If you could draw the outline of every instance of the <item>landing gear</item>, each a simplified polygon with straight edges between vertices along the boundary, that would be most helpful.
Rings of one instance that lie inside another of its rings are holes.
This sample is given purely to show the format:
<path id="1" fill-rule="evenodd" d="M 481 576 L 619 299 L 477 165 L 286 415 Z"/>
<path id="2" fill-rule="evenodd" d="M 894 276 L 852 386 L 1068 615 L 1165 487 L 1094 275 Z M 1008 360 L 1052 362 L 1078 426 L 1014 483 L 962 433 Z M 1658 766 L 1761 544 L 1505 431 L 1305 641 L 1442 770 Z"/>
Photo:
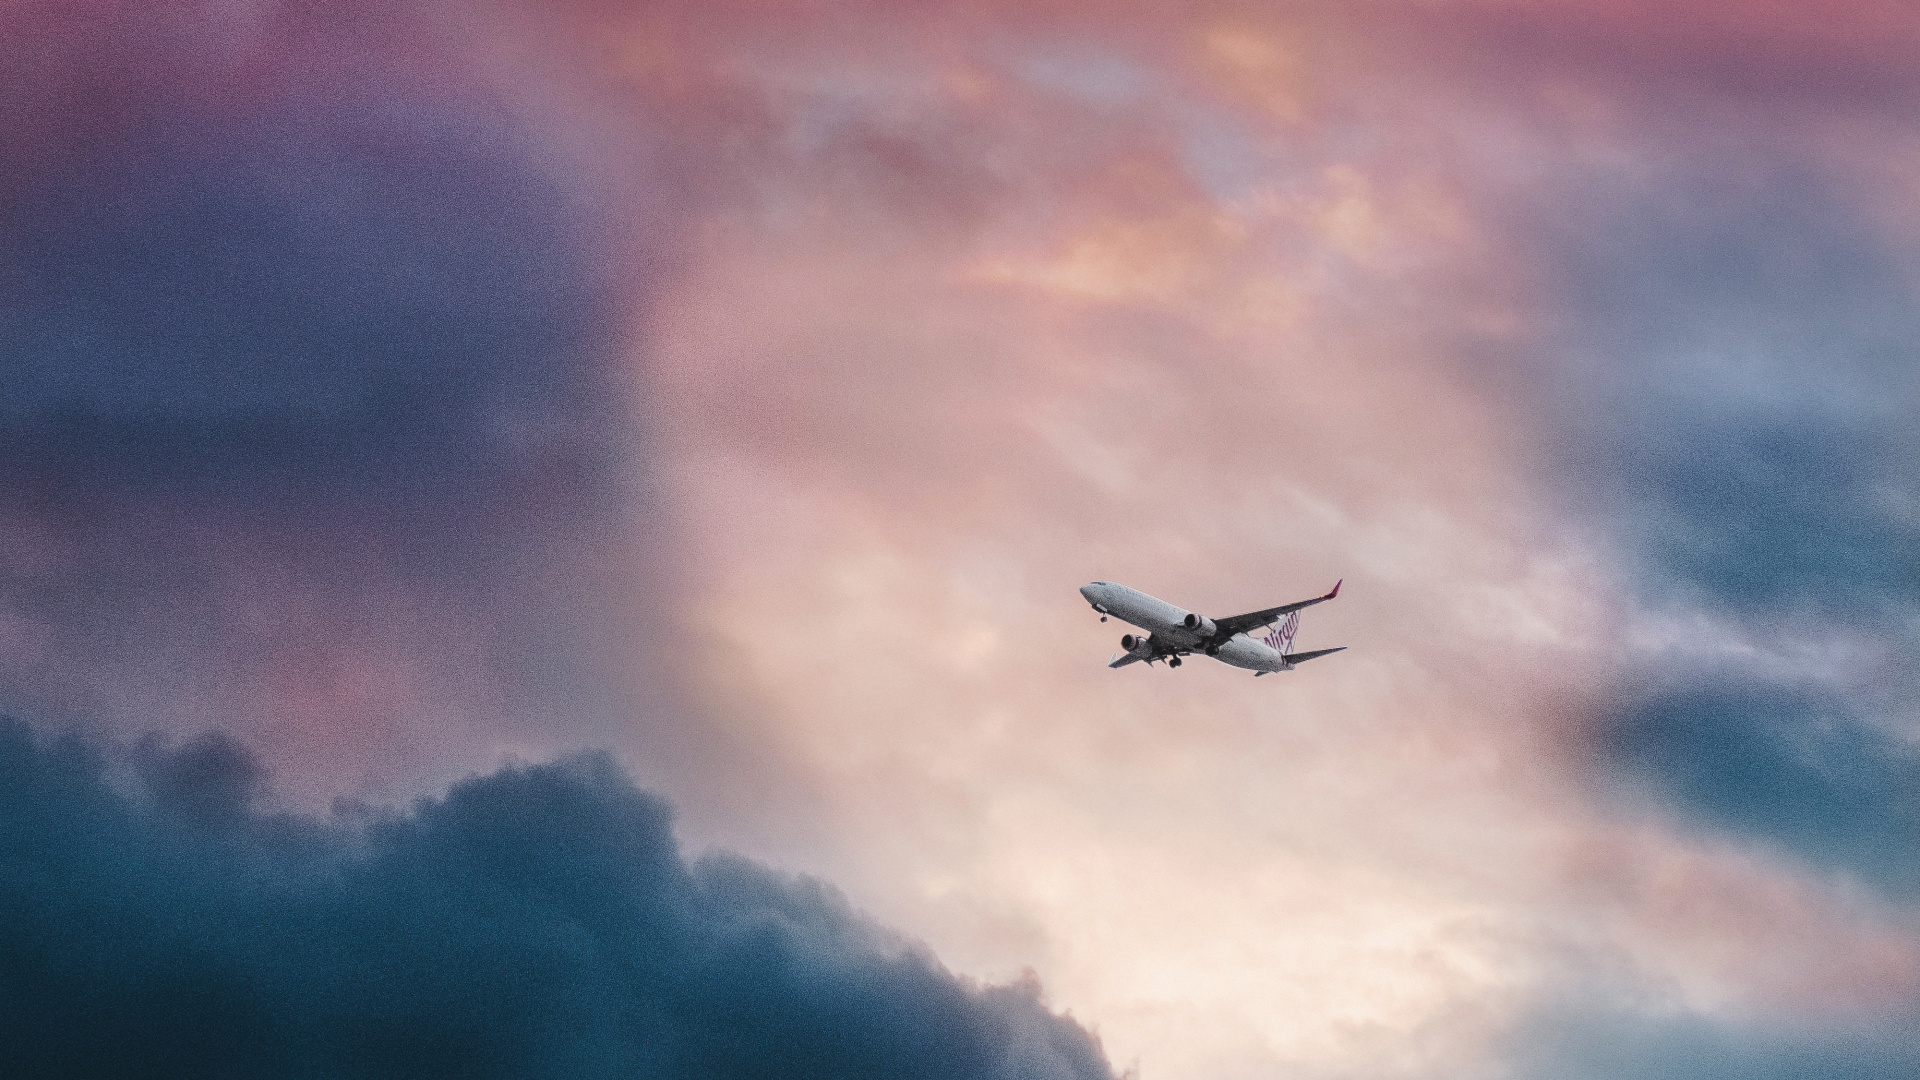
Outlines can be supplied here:
<path id="1" fill-rule="evenodd" d="M 1169 659 L 1168 664 L 1170 668 L 1176 668 L 1180 666 L 1182 661 L 1178 656 Z"/>
<path id="2" fill-rule="evenodd" d="M 1107 616 L 1102 615 L 1100 619 L 1103 623 L 1108 621 Z"/>

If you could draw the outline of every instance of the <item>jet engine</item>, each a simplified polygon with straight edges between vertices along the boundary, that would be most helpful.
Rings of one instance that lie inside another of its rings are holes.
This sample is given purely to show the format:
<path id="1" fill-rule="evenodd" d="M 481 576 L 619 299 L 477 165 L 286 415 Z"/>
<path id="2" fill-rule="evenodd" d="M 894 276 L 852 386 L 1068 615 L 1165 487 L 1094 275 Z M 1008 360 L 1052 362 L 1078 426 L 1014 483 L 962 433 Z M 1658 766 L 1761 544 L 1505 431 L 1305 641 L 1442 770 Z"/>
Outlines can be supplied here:
<path id="1" fill-rule="evenodd" d="M 1193 613 L 1188 613 L 1183 617 L 1182 624 L 1185 629 L 1206 638 L 1210 638 L 1216 633 L 1216 627 L 1212 620 Z"/>
<path id="2" fill-rule="evenodd" d="M 1128 634 L 1121 638 L 1121 645 L 1128 653 L 1149 658 L 1154 650 L 1148 636 Z"/>

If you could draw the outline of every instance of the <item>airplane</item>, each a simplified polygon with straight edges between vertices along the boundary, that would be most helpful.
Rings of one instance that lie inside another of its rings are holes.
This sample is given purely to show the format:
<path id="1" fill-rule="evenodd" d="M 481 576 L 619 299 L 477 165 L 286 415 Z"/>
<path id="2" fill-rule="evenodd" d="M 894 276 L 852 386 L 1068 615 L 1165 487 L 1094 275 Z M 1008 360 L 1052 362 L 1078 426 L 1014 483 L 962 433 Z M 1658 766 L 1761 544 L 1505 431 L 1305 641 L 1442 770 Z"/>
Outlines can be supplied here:
<path id="1" fill-rule="evenodd" d="M 1291 670 L 1300 663 L 1345 649 L 1340 647 L 1297 653 L 1290 652 L 1302 609 L 1337 597 L 1341 582 L 1322 596 L 1277 607 L 1214 620 L 1179 608 L 1123 585 L 1096 580 L 1078 590 L 1105 622 L 1109 615 L 1149 632 L 1144 635 L 1125 634 L 1120 641 L 1125 653 L 1115 655 L 1108 667 L 1117 668 L 1139 661 L 1165 660 L 1169 669 L 1180 666 L 1182 657 L 1198 651 L 1230 665 L 1254 671 L 1256 677 L 1272 672 Z M 1272 627 L 1260 640 L 1249 636 L 1249 631 Z"/>

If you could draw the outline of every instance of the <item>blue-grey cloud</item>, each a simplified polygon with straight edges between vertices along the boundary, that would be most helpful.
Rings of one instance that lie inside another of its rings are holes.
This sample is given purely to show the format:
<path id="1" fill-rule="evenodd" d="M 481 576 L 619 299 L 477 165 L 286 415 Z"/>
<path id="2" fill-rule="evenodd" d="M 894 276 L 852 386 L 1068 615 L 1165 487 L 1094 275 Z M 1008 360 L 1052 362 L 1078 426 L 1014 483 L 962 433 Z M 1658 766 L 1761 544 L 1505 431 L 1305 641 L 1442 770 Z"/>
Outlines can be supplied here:
<path id="1" fill-rule="evenodd" d="M 1702 594 L 1709 603 L 1754 611 L 1816 607 L 1841 616 L 1920 595 L 1920 538 L 1909 408 L 1920 388 L 1913 359 L 1920 346 L 1920 318 L 1913 306 L 1919 252 L 1902 250 L 1879 235 L 1833 184 L 1774 162 L 1733 163 L 1728 171 L 1772 169 L 1773 174 L 1684 176 L 1659 190 L 1600 196 L 1575 227 L 1553 234 L 1576 330 L 1560 345 L 1576 359 L 1577 407 L 1586 414 L 1574 452 L 1588 468 L 1587 480 L 1611 498 L 1651 591 L 1673 584 Z"/>
<path id="2" fill-rule="evenodd" d="M 319 792 L 367 778 L 402 781 L 442 749 L 464 769 L 502 737 L 535 744 L 601 738 L 633 712 L 631 679 L 605 661 L 614 641 L 642 655 L 646 639 L 621 620 L 651 596 L 655 556 L 639 410 L 632 399 L 621 290 L 644 287 L 647 245 L 614 253 L 597 210 L 562 181 L 540 133 L 491 95 L 432 6 L 391 11 L 353 4 L 310 18 L 294 5 L 148 11 L 106 0 L 67 10 L 29 5 L 10 15 L 0 61 L 38 74 L 0 89 L 9 165 L 0 181 L 0 616 L 0 708 L 99 723 L 222 725 L 258 734 L 265 754 L 306 753 Z M 321 703 L 343 736 L 329 747 L 296 703 Z"/>
<path id="3" fill-rule="evenodd" d="M 1695 613 L 1758 644 L 1761 655 L 1734 664 L 1716 647 L 1631 657 L 1614 710 L 1598 731 L 1610 777 L 1661 799 L 1668 811 L 1909 897 L 1920 883 L 1911 866 L 1920 844 L 1920 751 L 1897 734 L 1920 716 L 1902 661 L 1920 652 L 1910 624 L 1920 601 L 1920 492 L 1909 407 L 1916 397 L 1920 315 L 1912 303 L 1920 254 L 1887 238 L 1841 183 L 1750 138 L 1747 146 L 1668 151 L 1678 163 L 1655 184 L 1591 185 L 1544 230 L 1543 263 L 1560 267 L 1568 301 L 1561 390 L 1567 408 L 1564 471 L 1592 501 L 1647 610 Z"/>
<path id="4" fill-rule="evenodd" d="M 1920 751 L 1856 712 L 1844 696 L 1824 687 L 1780 686 L 1750 673 L 1744 678 L 1736 673 L 1720 680 L 1697 676 L 1622 703 L 1601 738 L 1613 765 L 1640 787 L 1685 808 L 1698 820 L 1754 842 L 1779 846 L 1806 864 L 1845 873 L 1904 899 L 1920 898 Z"/>
<path id="5" fill-rule="evenodd" d="M 1811 1034 L 1756 1028 L 1683 1014 L 1650 1019 L 1644 1015 L 1588 1001 L 1545 1010 L 1516 1037 L 1511 1063 L 1514 1076 L 1531 1080 L 1742 1080 L 1897 1080 L 1920 1071 L 1920 1043 L 1885 1033 Z"/>
<path id="6" fill-rule="evenodd" d="M 1913 304 L 1920 254 L 1876 226 L 1857 189 L 1795 155 L 1760 126 L 1742 128 L 1733 109 L 1716 137 L 1682 145 L 1651 134 L 1643 148 L 1651 175 L 1570 177 L 1531 226 L 1537 263 L 1557 274 L 1565 304 L 1539 396 L 1559 440 L 1556 473 L 1614 554 L 1644 617 L 1700 629 L 1706 640 L 1653 652 L 1623 649 L 1617 689 L 1593 729 L 1597 785 L 1625 814 L 1662 816 L 1687 835 L 1712 835 L 1818 876 L 1857 882 L 1898 905 L 1920 900 L 1920 749 L 1905 732 L 1920 732 L 1919 684 L 1905 670 L 1920 653 L 1912 619 L 1920 604 L 1920 482 L 1910 416 L 1919 388 L 1920 312 Z M 1562 1078 L 1633 1076 L 1757 1080 L 1909 1076 L 1920 1063 L 1909 1016 L 1864 1017 L 1847 1033 L 1769 1030 L 1649 1004 L 1591 969 L 1571 979 L 1597 987 L 1589 998 L 1544 1004 L 1515 1039 L 1517 1075 Z"/>
<path id="7" fill-rule="evenodd" d="M 259 813 L 260 767 L 226 736 L 203 736 L 173 750 L 151 742 L 126 755 L 72 740 L 45 746 L 17 723 L 0 729 L 0 1009 L 0 1036 L 12 1068 L 31 1075 L 92 1076 L 830 1077 L 1087 1078 L 1111 1076 L 1097 1045 L 1079 1026 L 1044 1009 L 1032 984 L 982 988 L 953 977 L 926 953 L 877 929 L 822 883 L 788 880 L 735 857 L 683 862 L 670 835 L 668 808 L 634 787 L 605 756 L 589 755 L 472 778 L 404 813 L 344 809 L 327 821 Z"/>
<path id="8" fill-rule="evenodd" d="M 71 621 L 48 605 L 76 601 L 130 564 L 221 557 L 225 552 L 168 551 L 190 527 L 130 519 L 138 508 L 164 504 L 191 518 L 271 522 L 319 549 L 356 544 L 389 577 L 459 581 L 512 579 L 542 537 L 587 544 L 628 513 L 638 423 L 615 391 L 618 339 L 585 222 L 535 170 L 498 118 L 436 115 L 348 100 L 320 113 L 255 117 L 240 125 L 175 120 L 166 131 L 121 132 L 8 207 L 0 235 L 0 481 L 0 504 L 61 534 L 87 578 L 37 606 L 55 625 Z M 278 547 L 289 562 L 310 558 L 298 541 Z M 147 585 L 167 582 L 169 568 L 142 567 Z"/>
<path id="9" fill-rule="evenodd" d="M 0 220 L 0 357 L 9 391 L 0 405 L 0 440 L 16 477 L 50 476 L 101 485 L 169 483 L 246 499 L 378 486 L 419 495 L 499 493 L 505 473 L 545 466 L 541 479 L 564 490 L 611 447 L 609 367 L 617 347 L 604 261 L 590 242 L 598 223 L 541 165 L 539 137 L 478 91 L 457 94 L 406 76 L 409 51 L 394 42 L 390 58 L 362 38 L 377 30 L 418 38 L 425 32 L 346 11 L 335 25 L 222 52 L 215 19 L 161 27 L 121 13 L 99 24 L 15 40 L 14 51 L 55 51 L 68 65 L 59 74 L 97 89 L 64 97 L 8 92 L 9 116 L 25 129 L 47 132 L 43 146 L 20 146 Z"/>

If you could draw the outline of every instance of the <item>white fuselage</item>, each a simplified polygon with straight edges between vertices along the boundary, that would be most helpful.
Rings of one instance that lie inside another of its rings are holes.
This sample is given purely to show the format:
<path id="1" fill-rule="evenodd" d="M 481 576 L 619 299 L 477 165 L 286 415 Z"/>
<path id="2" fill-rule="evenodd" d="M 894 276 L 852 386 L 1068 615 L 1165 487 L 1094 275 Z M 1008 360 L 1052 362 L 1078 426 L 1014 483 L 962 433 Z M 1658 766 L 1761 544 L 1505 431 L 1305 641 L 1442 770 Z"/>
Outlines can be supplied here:
<path id="1" fill-rule="evenodd" d="M 1106 582 L 1094 582 L 1080 588 L 1080 593 L 1096 610 L 1147 631 L 1161 644 L 1181 652 L 1205 649 L 1210 626 L 1202 619 L 1199 629 L 1190 629 L 1186 624 L 1191 613 L 1127 586 Z M 1281 654 L 1262 642 L 1240 632 L 1220 644 L 1214 658 L 1233 666 L 1255 671 L 1276 672 L 1289 669 Z"/>

